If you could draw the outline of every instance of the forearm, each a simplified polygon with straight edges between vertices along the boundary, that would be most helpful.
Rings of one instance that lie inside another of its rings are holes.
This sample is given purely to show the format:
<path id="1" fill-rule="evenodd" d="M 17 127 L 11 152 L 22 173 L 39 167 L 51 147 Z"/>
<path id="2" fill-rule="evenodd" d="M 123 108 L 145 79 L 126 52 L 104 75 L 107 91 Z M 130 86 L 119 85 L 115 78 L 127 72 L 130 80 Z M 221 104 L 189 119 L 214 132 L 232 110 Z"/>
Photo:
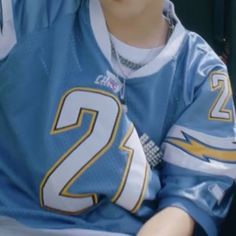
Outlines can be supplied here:
<path id="1" fill-rule="evenodd" d="M 194 222 L 192 218 L 185 212 L 182 210 L 178 208 L 173 207 L 169 207 L 161 211 L 146 222 L 139 232 L 137 236 L 190 236 L 193 234 L 194 226 Z"/>

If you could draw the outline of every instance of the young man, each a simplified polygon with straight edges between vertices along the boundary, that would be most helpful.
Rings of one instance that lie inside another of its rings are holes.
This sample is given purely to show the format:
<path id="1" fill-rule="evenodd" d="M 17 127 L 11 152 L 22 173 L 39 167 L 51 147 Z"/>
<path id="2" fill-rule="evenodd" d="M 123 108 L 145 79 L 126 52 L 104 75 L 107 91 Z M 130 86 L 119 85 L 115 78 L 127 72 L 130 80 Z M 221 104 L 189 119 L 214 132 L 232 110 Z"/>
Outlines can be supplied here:
<path id="1" fill-rule="evenodd" d="M 1 0 L 0 71 L 0 235 L 64 235 L 102 236 L 135 235 L 162 236 L 217 235 L 220 223 L 226 215 L 230 205 L 236 172 L 235 117 L 231 91 L 226 67 L 204 41 L 197 35 L 184 29 L 175 14 L 173 6 L 169 1 L 155 0 L 39 0 Z"/>

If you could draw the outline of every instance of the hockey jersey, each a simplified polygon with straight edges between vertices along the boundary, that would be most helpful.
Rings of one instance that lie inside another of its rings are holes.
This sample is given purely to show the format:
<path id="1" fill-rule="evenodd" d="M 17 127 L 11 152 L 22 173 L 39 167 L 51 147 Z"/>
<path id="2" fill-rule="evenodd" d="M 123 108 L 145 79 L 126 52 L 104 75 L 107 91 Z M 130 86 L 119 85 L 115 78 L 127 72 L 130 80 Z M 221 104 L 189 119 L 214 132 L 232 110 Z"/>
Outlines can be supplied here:
<path id="1" fill-rule="evenodd" d="M 230 205 L 236 173 L 235 117 L 231 90 L 226 67 L 202 38 L 196 34 L 185 30 L 176 16 L 172 4 L 166 0 L 164 11 L 168 11 L 175 22 L 175 28 L 165 47 L 155 59 L 131 74 L 126 82 L 112 64 L 112 49 L 109 35 L 99 0 L 59 0 L 55 1 L 9 0 L 1 0 L 0 64 L 0 214 L 5 221 L 6 217 L 32 229 L 45 230 L 57 235 L 64 230 L 64 236 L 77 229 L 77 235 L 86 235 L 84 230 L 88 230 L 135 235 L 146 220 L 163 208 L 171 206 L 179 207 L 191 215 L 198 224 L 196 234 L 217 235 L 218 226 L 227 213 Z M 159 145 L 163 151 L 162 163 L 158 165 L 155 159 L 158 157 Z M 124 101 L 128 111 L 124 109 L 120 96 L 125 85 Z"/>

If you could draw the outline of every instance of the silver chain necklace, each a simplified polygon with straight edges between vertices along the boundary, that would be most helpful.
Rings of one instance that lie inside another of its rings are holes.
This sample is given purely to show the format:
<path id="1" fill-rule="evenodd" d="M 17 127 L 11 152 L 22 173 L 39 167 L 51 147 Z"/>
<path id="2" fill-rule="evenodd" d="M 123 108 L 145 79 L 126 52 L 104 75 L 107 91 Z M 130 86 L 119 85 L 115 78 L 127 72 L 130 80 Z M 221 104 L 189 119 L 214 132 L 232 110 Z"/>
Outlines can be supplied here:
<path id="1" fill-rule="evenodd" d="M 118 61 L 118 57 L 120 62 L 120 63 L 131 70 L 135 71 L 141 68 L 146 64 L 144 63 L 139 63 L 133 62 L 130 60 L 117 53 L 113 43 L 112 42 L 111 49 L 112 51 L 111 52 L 113 57 Z"/>
<path id="2" fill-rule="evenodd" d="M 136 63 L 129 60 L 118 53 L 114 43 L 110 34 L 111 52 L 111 54 L 113 58 L 117 61 L 118 68 L 121 74 L 121 76 L 120 76 L 117 71 L 116 74 L 117 78 L 121 81 L 122 85 L 121 89 L 119 93 L 119 97 L 125 111 L 127 112 L 128 110 L 126 103 L 127 102 L 125 98 L 126 92 L 126 81 L 129 76 L 133 73 L 147 64 L 148 62 L 145 63 L 146 59 L 150 56 L 154 49 L 150 51 L 146 57 L 140 62 Z M 168 32 L 166 41 L 167 43 L 169 39 L 174 31 L 175 23 L 174 19 L 170 16 L 170 13 L 164 15 L 166 21 L 167 21 L 169 28 L 168 27 Z M 128 74 L 124 72 L 123 68 L 122 70 L 122 65 L 126 67 L 130 70 Z"/>

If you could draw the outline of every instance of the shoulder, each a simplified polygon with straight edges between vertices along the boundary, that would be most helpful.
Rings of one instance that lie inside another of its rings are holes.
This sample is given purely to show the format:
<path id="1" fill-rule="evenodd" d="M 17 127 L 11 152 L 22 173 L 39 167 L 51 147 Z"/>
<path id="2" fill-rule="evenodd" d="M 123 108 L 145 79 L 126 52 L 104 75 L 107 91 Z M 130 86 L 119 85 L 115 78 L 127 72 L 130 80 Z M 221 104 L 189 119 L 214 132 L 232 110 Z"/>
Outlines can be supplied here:
<path id="1" fill-rule="evenodd" d="M 224 63 L 211 47 L 201 36 L 196 33 L 188 31 L 181 47 L 176 58 L 177 71 L 183 75 L 182 81 L 185 85 L 185 91 L 192 94 L 205 83 L 207 83 L 212 75 L 216 73 L 216 74 L 220 74 L 224 77 L 228 77 L 228 73 L 226 65 Z"/>
<path id="2" fill-rule="evenodd" d="M 50 0 L 52 1 L 44 0 L 37 1 L 27 0 L 12 0 L 13 12 L 14 21 L 16 30 L 22 33 L 25 33 L 33 31 L 38 28 L 42 28 L 50 26 L 54 22 L 65 15 L 74 13 L 78 8 L 81 0 Z"/>
<path id="3" fill-rule="evenodd" d="M 47 28 L 54 23 L 67 15 L 75 13 L 79 9 L 80 5 L 83 0 L 43 0 L 36 1 L 28 0 L 0 0 L 1 5 L 0 18 L 1 25 L 2 30 L 0 32 L 0 59 L 3 59 L 11 50 L 18 41 L 27 34 Z"/>
<path id="4" fill-rule="evenodd" d="M 178 59 L 181 60 L 182 66 L 184 66 L 190 71 L 194 71 L 203 75 L 209 74 L 212 70 L 218 69 L 220 68 L 227 71 L 225 63 L 224 65 L 224 63 L 215 52 L 211 47 L 201 36 L 194 32 L 188 31 L 187 31 L 185 39 L 181 48 L 179 51 L 178 55 Z"/>

